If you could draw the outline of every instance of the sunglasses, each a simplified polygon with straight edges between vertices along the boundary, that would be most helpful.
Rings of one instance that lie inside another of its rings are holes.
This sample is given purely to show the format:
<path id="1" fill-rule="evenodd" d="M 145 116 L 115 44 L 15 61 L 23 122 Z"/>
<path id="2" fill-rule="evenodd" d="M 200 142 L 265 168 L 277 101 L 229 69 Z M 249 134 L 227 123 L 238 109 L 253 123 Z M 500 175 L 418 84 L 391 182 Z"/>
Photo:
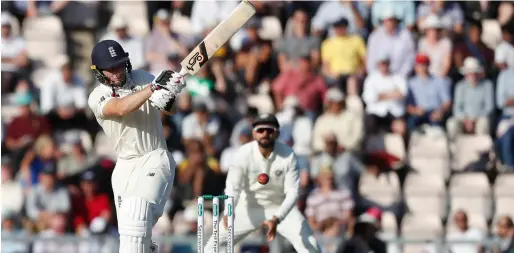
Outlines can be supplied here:
<path id="1" fill-rule="evenodd" d="M 276 129 L 272 128 L 258 128 L 260 129 L 256 129 L 255 131 L 260 134 L 265 133 L 265 132 L 271 134 L 275 133 L 276 131 Z"/>

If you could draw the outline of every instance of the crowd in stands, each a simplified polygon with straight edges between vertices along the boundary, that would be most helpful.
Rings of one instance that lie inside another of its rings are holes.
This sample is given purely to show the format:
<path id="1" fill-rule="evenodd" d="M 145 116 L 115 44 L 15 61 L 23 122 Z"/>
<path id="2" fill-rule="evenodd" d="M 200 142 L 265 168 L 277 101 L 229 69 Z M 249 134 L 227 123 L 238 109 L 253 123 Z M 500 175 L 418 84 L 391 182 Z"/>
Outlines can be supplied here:
<path id="1" fill-rule="evenodd" d="M 302 196 L 297 205 L 305 214 L 325 253 L 346 252 L 441 252 L 432 239 L 442 239 L 444 249 L 456 253 L 514 253 L 514 3 L 510 1 L 438 1 L 341 0 L 337 1 L 255 1 L 256 15 L 221 48 L 197 74 L 187 78 L 187 87 L 176 101 L 178 112 L 172 116 L 161 114 L 166 142 L 177 163 L 174 186 L 164 214 L 154 228 L 154 236 L 196 235 L 196 196 L 223 194 L 226 175 L 237 148 L 252 140 L 251 120 L 260 113 L 275 113 L 281 125 L 279 139 L 292 147 L 297 154 Z M 239 1 L 54 1 L 2 1 L 1 25 L 2 167 L 2 236 L 25 236 L 58 237 L 67 233 L 86 238 L 92 235 L 116 235 L 116 216 L 110 178 L 116 159 L 112 144 L 101 130 L 86 103 L 90 91 L 97 85 L 89 71 L 91 49 L 96 42 L 107 39 L 117 40 L 129 54 L 132 66 L 155 74 L 164 69 L 180 70 L 180 62 L 214 27 L 228 16 Z M 117 252 L 116 246 L 106 242 L 96 244 L 10 241 L 2 239 L 2 252 Z M 403 245 L 393 240 L 398 239 L 427 239 L 425 244 Z M 183 247 L 163 245 L 160 252 L 192 252 Z M 290 252 L 287 242 L 279 252 Z M 497 243 L 485 243 L 486 238 Z"/>

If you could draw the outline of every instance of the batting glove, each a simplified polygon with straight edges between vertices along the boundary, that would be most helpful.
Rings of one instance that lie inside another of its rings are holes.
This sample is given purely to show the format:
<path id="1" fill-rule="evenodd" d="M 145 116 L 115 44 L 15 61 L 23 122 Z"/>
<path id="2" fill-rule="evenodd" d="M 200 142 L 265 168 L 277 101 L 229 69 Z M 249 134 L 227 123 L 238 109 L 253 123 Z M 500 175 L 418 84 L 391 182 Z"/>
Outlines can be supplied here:
<path id="1" fill-rule="evenodd" d="M 158 90 L 163 89 L 167 90 L 171 92 L 175 95 L 178 95 L 185 86 L 186 85 L 184 79 L 181 75 L 176 72 L 169 70 L 163 70 L 165 71 L 161 71 L 159 75 L 153 80 L 152 85 L 152 90 Z"/>
<path id="2" fill-rule="evenodd" d="M 175 99 L 176 96 L 170 91 L 166 89 L 158 89 L 160 90 L 155 90 L 152 94 L 149 99 L 151 106 L 161 111 L 171 112 Z"/>

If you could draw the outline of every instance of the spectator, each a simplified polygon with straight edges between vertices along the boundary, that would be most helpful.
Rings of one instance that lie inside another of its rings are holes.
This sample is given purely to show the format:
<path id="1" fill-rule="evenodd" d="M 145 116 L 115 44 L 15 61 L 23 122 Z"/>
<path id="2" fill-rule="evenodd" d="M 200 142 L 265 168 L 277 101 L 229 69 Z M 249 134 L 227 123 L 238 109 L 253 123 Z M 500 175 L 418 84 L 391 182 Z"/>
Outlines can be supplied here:
<path id="1" fill-rule="evenodd" d="M 327 39 L 323 41 L 321 49 L 322 71 L 329 84 L 344 87 L 346 83 L 346 79 L 351 75 L 362 74 L 365 72 L 366 52 L 364 41 L 360 36 L 349 34 L 348 29 L 348 19 L 342 18 L 333 24 L 333 28 L 335 36 Z"/>
<path id="2" fill-rule="evenodd" d="M 68 223 L 66 215 L 59 213 L 49 215 L 48 220 L 49 224 L 49 228 L 41 233 L 40 236 L 43 238 L 58 238 L 64 235 L 66 231 L 69 224 Z M 39 240 L 34 243 L 33 253 L 40 253 L 63 252 L 76 252 L 78 247 L 75 242 L 60 242 Z"/>
<path id="3" fill-rule="evenodd" d="M 280 41 L 278 60 L 279 67 L 281 72 L 286 72 L 292 68 L 296 68 L 300 59 L 303 56 L 310 55 L 311 63 L 311 67 L 318 67 L 320 60 L 320 53 L 319 49 L 320 45 L 320 41 L 318 37 L 309 36 L 308 26 L 309 16 L 304 10 L 296 10 L 291 18 L 293 24 L 292 35 L 287 36 Z"/>
<path id="4" fill-rule="evenodd" d="M 145 58 L 149 65 L 150 72 L 157 73 L 163 69 L 166 69 L 168 56 L 177 53 L 183 56 L 187 55 L 187 49 L 180 42 L 180 37 L 170 29 L 170 16 L 168 11 L 164 9 L 160 9 L 156 14 L 154 18 L 154 25 L 152 31 L 146 39 L 144 43 Z"/>
<path id="5" fill-rule="evenodd" d="M 440 77 L 447 77 L 452 64 L 452 43 L 450 39 L 446 37 L 443 37 L 441 30 L 443 26 L 442 22 L 438 16 L 435 15 L 431 15 L 425 19 L 423 25 L 424 36 L 419 40 L 418 47 L 419 52 L 428 55 L 431 63 L 429 68 L 430 74 Z"/>
<path id="6" fill-rule="evenodd" d="M 2 206 L 1 210 L 3 214 L 12 213 L 10 214 L 17 215 L 21 214 L 25 198 L 22 185 L 18 182 L 14 180 L 12 167 L 10 159 L 6 156 L 2 156 L 1 161 L 1 178 Z"/>
<path id="7" fill-rule="evenodd" d="M 247 126 L 249 127 L 242 128 L 239 132 L 238 139 L 238 145 L 236 146 L 232 145 L 229 147 L 225 148 L 221 154 L 220 163 L 221 172 L 225 173 L 226 175 L 228 172 L 229 168 L 232 164 L 233 159 L 235 159 L 234 156 L 239 147 L 253 140 L 251 126 Z M 236 130 L 234 127 L 234 130 L 233 135 L 234 135 Z"/>
<path id="8" fill-rule="evenodd" d="M 405 113 L 405 101 L 407 93 L 407 83 L 405 77 L 400 74 L 394 74 L 390 69 L 390 59 L 384 55 L 378 62 L 379 71 L 368 75 L 364 83 L 363 99 L 367 106 L 366 111 L 369 124 L 374 133 L 379 129 L 393 132 L 403 136 L 405 133 L 405 123 L 403 118 Z"/>
<path id="9" fill-rule="evenodd" d="M 273 83 L 272 86 L 273 94 L 277 107 L 282 109 L 284 107 L 283 102 L 286 97 L 291 96 L 295 96 L 299 99 L 300 107 L 313 121 L 321 110 L 320 106 L 325 98 L 326 86 L 322 77 L 314 72 L 310 64 L 310 56 L 304 56 L 299 61 L 299 69 L 292 69 L 286 72 L 281 73 Z"/>
<path id="10" fill-rule="evenodd" d="M 212 62 L 209 62 L 202 67 L 195 75 L 187 78 L 187 84 L 186 89 L 189 94 L 193 97 L 197 97 L 202 98 L 208 97 L 212 94 L 216 84 L 216 81 L 210 69 Z"/>
<path id="11" fill-rule="evenodd" d="M 176 125 L 176 124 L 169 115 L 162 112 L 160 114 L 162 122 L 164 134 L 166 141 L 167 147 L 170 152 L 178 151 L 183 150 L 183 146 L 181 142 L 176 140 L 180 140 L 180 134 L 179 130 Z"/>
<path id="12" fill-rule="evenodd" d="M 497 169 L 512 172 L 514 172 L 514 122 L 513 117 L 507 121 L 504 121 L 504 126 L 499 126 L 498 128 L 502 127 L 506 129 L 498 129 L 498 131 L 505 131 L 503 132 L 499 132 L 498 135 L 497 145 L 499 146 L 499 157 L 502 162 L 502 166 Z"/>
<path id="13" fill-rule="evenodd" d="M 12 156 L 14 160 L 14 165 L 18 166 L 28 147 L 41 135 L 46 134 L 50 134 L 51 132 L 50 126 L 45 118 L 35 114 L 30 107 L 33 100 L 31 92 L 25 91 L 16 94 L 14 101 L 19 107 L 19 116 L 15 117 L 7 126 L 5 140 L 5 146 L 7 150 Z"/>
<path id="14" fill-rule="evenodd" d="M 210 113 L 207 104 L 203 101 L 198 100 L 194 101 L 193 108 L 193 113 L 185 117 L 183 121 L 182 130 L 182 136 L 184 144 L 187 146 L 189 141 L 193 139 L 198 139 L 202 140 L 207 149 L 209 154 L 214 154 L 213 146 L 212 146 L 215 136 L 220 130 L 220 120 L 218 116 Z"/>
<path id="15" fill-rule="evenodd" d="M 202 1 L 194 2 L 193 5 L 191 15 L 191 23 L 193 27 L 193 32 L 196 34 L 200 34 L 210 27 L 221 22 L 223 20 L 225 20 L 236 7 L 238 3 L 233 1 L 223 1 L 218 0 L 214 1 Z"/>
<path id="16" fill-rule="evenodd" d="M 368 209 L 365 213 L 359 216 L 354 226 L 353 230 L 353 234 L 349 240 L 345 242 L 338 248 L 337 253 L 366 253 L 370 252 L 379 253 L 383 253 L 387 252 L 385 243 L 376 236 L 379 230 L 381 219 L 382 214 L 381 210 L 375 207 L 373 207 Z"/>
<path id="17" fill-rule="evenodd" d="M 366 21 L 369 15 L 369 8 L 364 2 L 358 1 L 344 1 L 327 1 L 321 4 L 311 22 L 312 32 L 315 36 L 319 36 L 326 32 L 330 33 L 329 29 L 331 24 L 342 18 L 346 18 L 349 23 L 348 25 L 349 33 L 353 34 L 358 33 L 362 35 L 366 34 Z"/>
<path id="18" fill-rule="evenodd" d="M 252 128 L 251 126 L 254 118 L 258 116 L 258 112 L 257 108 L 248 106 L 247 108 L 246 115 L 234 125 L 230 139 L 230 144 L 234 147 L 238 147 L 242 145 L 239 138 L 240 138 L 240 134 L 242 130 L 248 128 Z"/>
<path id="19" fill-rule="evenodd" d="M 390 70 L 393 74 L 397 74 L 406 77 L 412 70 L 415 54 L 415 45 L 411 34 L 408 29 L 399 27 L 399 21 L 395 14 L 393 9 L 387 9 L 382 12 L 382 24 L 373 31 L 368 39 L 367 50 L 366 68 L 369 75 L 379 71 L 379 64 L 386 53 L 390 61 Z"/>
<path id="20" fill-rule="evenodd" d="M 484 78 L 482 67 L 477 59 L 472 57 L 467 57 L 463 66 L 460 70 L 462 74 L 465 78 L 457 83 L 455 93 L 455 98 L 453 106 L 453 117 L 448 120 L 447 125 L 448 134 L 452 139 L 463 130 L 466 133 L 489 134 L 489 117 L 494 108 L 494 101 L 493 86 L 490 80 Z"/>
<path id="21" fill-rule="evenodd" d="M 345 108 L 345 96 L 338 88 L 331 88 L 326 95 L 326 110 L 315 122 L 313 136 L 313 147 L 314 151 L 319 151 L 324 150 L 324 138 L 328 133 L 333 133 L 337 136 L 337 140 L 342 150 L 352 151 L 358 149 L 364 136 L 363 122 L 362 115 L 353 111 L 349 110 Z"/>
<path id="22" fill-rule="evenodd" d="M 240 49 L 237 51 L 234 61 L 236 70 L 241 80 L 253 90 L 255 88 L 263 81 L 271 78 L 273 73 L 274 73 L 272 57 L 272 41 L 264 40 L 259 36 L 258 29 L 260 29 L 262 25 L 261 20 L 255 17 L 248 21 L 245 31 L 246 31 L 246 34 L 242 40 Z"/>
<path id="23" fill-rule="evenodd" d="M 51 72 L 42 83 L 40 89 L 41 95 L 40 99 L 41 103 L 41 110 L 43 114 L 47 114 L 51 111 L 55 111 L 71 109 L 72 110 L 66 113 L 73 114 L 73 109 L 80 110 L 85 110 L 87 103 L 87 98 L 86 91 L 83 80 L 76 74 L 72 71 L 69 59 L 66 56 L 61 59 L 57 59 L 60 61 L 60 71 Z"/>
<path id="24" fill-rule="evenodd" d="M 81 175 L 81 179 L 80 186 L 82 191 L 81 195 L 75 197 L 73 204 L 73 223 L 75 231 L 78 235 L 83 235 L 91 233 L 98 233 L 106 230 L 108 224 L 112 223 L 113 214 L 111 207 L 110 199 L 107 194 L 98 192 L 98 185 L 96 173 L 92 170 L 88 170 Z"/>
<path id="25" fill-rule="evenodd" d="M 177 174 L 175 186 L 176 190 L 172 191 L 174 201 L 181 202 L 192 200 L 201 195 L 218 195 L 222 193 L 224 188 L 224 181 L 225 176 L 220 173 L 221 172 L 218 161 L 214 157 L 207 155 L 205 147 L 200 140 L 194 139 L 189 141 L 186 147 L 187 158 L 177 166 Z"/>
<path id="26" fill-rule="evenodd" d="M 36 140 L 34 144 L 33 149 L 28 151 L 22 161 L 20 167 L 22 174 L 24 184 L 29 187 L 38 183 L 39 181 L 39 174 L 48 166 L 52 167 L 56 167 L 57 162 L 59 155 L 54 140 L 50 136 L 46 135 L 42 135 Z"/>
<path id="27" fill-rule="evenodd" d="M 459 210 L 454 214 L 453 218 L 456 225 L 458 229 L 457 231 L 448 232 L 446 236 L 446 240 L 450 243 L 449 246 L 451 252 L 468 253 L 475 253 L 484 252 L 482 246 L 478 243 L 485 237 L 479 229 L 475 228 L 469 227 L 467 214 L 464 210 Z M 460 241 L 458 242 L 467 241 L 473 241 L 466 243 L 452 243 L 452 241 Z"/>
<path id="28" fill-rule="evenodd" d="M 501 118 L 497 130 L 497 137 L 501 138 L 507 130 L 509 128 L 514 124 L 512 119 L 514 118 L 514 88 L 511 84 L 511 81 L 514 80 L 514 68 L 509 67 L 501 71 L 497 79 L 496 88 L 496 100 L 497 106 L 501 111 Z"/>
<path id="29" fill-rule="evenodd" d="M 415 23 L 415 16 L 416 14 L 414 1 L 397 1 L 399 2 L 383 0 L 378 0 L 373 2 L 372 8 L 371 19 L 373 27 L 375 28 L 379 27 L 383 13 L 389 9 L 393 10 L 395 15 L 401 22 L 402 27 L 407 28 L 412 31 L 414 27 Z"/>
<path id="30" fill-rule="evenodd" d="M 344 236 L 342 234 L 342 229 L 337 218 L 332 217 L 322 221 L 320 225 L 320 231 L 317 235 L 317 239 L 323 253 L 335 253 L 338 247 L 343 240 Z"/>
<path id="31" fill-rule="evenodd" d="M 111 31 L 105 35 L 103 37 L 101 40 L 114 40 L 120 43 L 124 50 L 129 53 L 133 69 L 140 69 L 145 67 L 146 63 L 145 56 L 143 50 L 143 42 L 141 39 L 130 34 L 127 20 L 123 16 L 119 15 L 112 16 L 111 27 Z"/>
<path id="32" fill-rule="evenodd" d="M 59 158 L 57 164 L 57 174 L 59 179 L 62 179 L 79 174 L 96 164 L 100 158 L 96 154 L 92 153 L 87 153 L 82 144 L 79 138 L 71 141 L 71 147 L 69 153 L 65 153 L 64 156 Z"/>
<path id="33" fill-rule="evenodd" d="M 345 189 L 339 189 L 335 188 L 334 175 L 331 168 L 325 168 L 320 171 L 316 179 L 317 185 L 315 189 L 309 195 L 307 199 L 307 206 L 305 213 L 312 229 L 316 231 L 320 231 L 322 222 L 330 218 L 336 218 L 339 225 L 345 227 L 345 228 L 352 223 L 354 203 L 351 192 Z"/>
<path id="34" fill-rule="evenodd" d="M 69 213 L 71 206 L 68 192 L 66 188 L 59 185 L 56 176 L 56 166 L 48 165 L 44 167 L 39 176 L 40 183 L 32 187 L 28 195 L 26 204 L 27 214 L 30 219 L 35 222 L 39 230 L 45 229 L 50 225 L 54 226 L 55 224 L 48 223 L 57 221 L 53 218 L 60 217 L 59 213 Z"/>
<path id="35" fill-rule="evenodd" d="M 8 12 L 3 12 L 1 16 L 1 27 L 2 32 L 1 36 L 2 42 L 1 57 L 2 93 L 12 92 L 14 89 L 14 85 L 19 77 L 25 71 L 28 66 L 29 62 L 26 46 L 26 41 L 21 37 L 14 35 L 12 30 L 11 23 L 13 18 Z"/>
<path id="36" fill-rule="evenodd" d="M 474 58 L 479 61 L 480 65 L 485 67 L 489 66 L 493 66 L 494 60 L 494 51 L 490 49 L 481 41 L 482 31 L 482 24 L 478 21 L 468 23 L 466 31 L 466 37 L 464 41 L 457 44 L 454 49 L 453 56 L 454 63 L 455 67 L 460 68 L 464 66 L 464 62 L 466 58 L 470 57 Z"/>
<path id="37" fill-rule="evenodd" d="M 501 216 L 498 220 L 496 224 L 496 236 L 500 241 L 500 246 L 492 250 L 493 253 L 510 253 L 514 251 L 514 224 L 512 218 L 508 216 Z"/>
<path id="38" fill-rule="evenodd" d="M 498 46 L 496 47 L 494 53 L 496 66 L 497 65 L 501 71 L 507 68 L 514 68 L 514 40 L 513 36 L 514 28 L 514 20 L 512 20 L 501 26 L 502 40 Z"/>
<path id="39" fill-rule="evenodd" d="M 463 29 L 464 17 L 463 12 L 458 3 L 454 2 L 438 1 L 434 1 L 426 0 L 417 7 L 417 20 L 418 28 L 421 28 L 426 19 L 431 15 L 436 15 L 440 16 L 441 20 L 445 27 L 447 27 L 456 33 L 462 33 Z"/>
<path id="40" fill-rule="evenodd" d="M 408 115 L 407 120 L 407 125 L 409 132 L 422 125 L 423 124 L 436 125 L 434 126 L 444 127 L 444 121 L 451 107 L 450 86 L 449 79 L 442 78 L 433 76 L 428 72 L 429 66 L 433 65 L 428 56 L 423 54 L 418 54 L 416 57 L 415 72 L 417 74 L 408 81 L 407 111 Z"/>
<path id="41" fill-rule="evenodd" d="M 20 221 L 20 217 L 13 213 L 8 211 L 2 210 L 2 223 L 1 228 L 2 232 L 2 236 L 9 236 L 18 237 L 22 238 L 28 236 L 27 232 L 19 226 Z M 23 242 L 17 241 L 6 240 L 2 240 L 1 251 L 3 253 L 29 253 L 29 245 Z M 2 197 L 5 198 L 7 193 L 4 193 L 2 188 Z M 6 202 L 6 198 L 1 201 Z"/>

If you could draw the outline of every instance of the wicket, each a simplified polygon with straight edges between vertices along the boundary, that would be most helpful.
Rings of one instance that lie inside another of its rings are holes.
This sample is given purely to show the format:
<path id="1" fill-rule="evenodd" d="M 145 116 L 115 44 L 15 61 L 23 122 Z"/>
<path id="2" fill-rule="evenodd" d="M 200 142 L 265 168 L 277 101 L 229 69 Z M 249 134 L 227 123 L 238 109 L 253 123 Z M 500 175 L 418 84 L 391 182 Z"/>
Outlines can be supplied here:
<path id="1" fill-rule="evenodd" d="M 220 199 L 227 202 L 226 209 L 227 207 L 226 213 L 228 217 L 228 225 L 227 229 L 228 233 L 227 240 L 227 253 L 234 253 L 234 198 L 226 195 L 212 196 L 214 195 L 204 195 L 198 197 L 198 203 L 197 205 L 198 209 L 197 232 L 197 252 L 204 253 L 204 200 L 211 200 L 212 198 L 213 204 L 213 235 L 212 233 L 214 244 L 213 242 L 213 246 L 212 253 L 219 253 L 219 235 L 220 209 L 219 207 L 220 203 Z"/>

